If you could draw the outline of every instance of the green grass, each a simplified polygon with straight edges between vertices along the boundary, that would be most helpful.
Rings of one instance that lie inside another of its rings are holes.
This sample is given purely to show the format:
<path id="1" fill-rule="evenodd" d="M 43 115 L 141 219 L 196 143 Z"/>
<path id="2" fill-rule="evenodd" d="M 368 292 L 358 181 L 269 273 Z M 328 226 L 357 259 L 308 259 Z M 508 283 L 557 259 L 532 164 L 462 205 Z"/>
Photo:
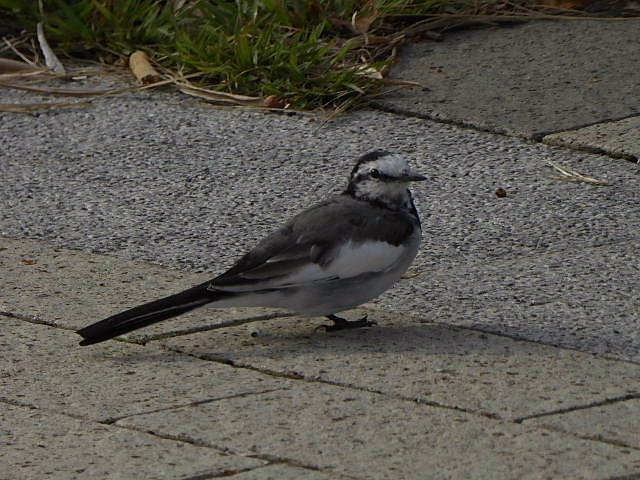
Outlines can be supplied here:
<path id="1" fill-rule="evenodd" d="M 378 92 L 381 87 L 381 80 L 365 74 L 364 68 L 381 69 L 391 61 L 389 48 L 384 49 L 384 37 L 402 29 L 420 14 L 438 14 L 472 10 L 477 12 L 494 4 L 494 0 L 486 0 L 484 4 L 470 0 L 439 1 L 435 0 L 238 0 L 234 1 L 188 0 L 177 10 L 174 1 L 136 0 L 42 0 L 42 5 L 33 0 L 0 0 L 0 18 L 18 24 L 34 37 L 36 23 L 43 20 L 47 38 L 57 52 L 76 57 L 110 58 L 128 55 L 141 48 L 165 68 L 185 74 L 203 72 L 198 81 L 209 88 L 240 94 L 259 96 L 275 95 L 296 108 L 336 107 L 346 101 L 365 97 Z M 374 37 L 383 41 L 372 43 Z"/>

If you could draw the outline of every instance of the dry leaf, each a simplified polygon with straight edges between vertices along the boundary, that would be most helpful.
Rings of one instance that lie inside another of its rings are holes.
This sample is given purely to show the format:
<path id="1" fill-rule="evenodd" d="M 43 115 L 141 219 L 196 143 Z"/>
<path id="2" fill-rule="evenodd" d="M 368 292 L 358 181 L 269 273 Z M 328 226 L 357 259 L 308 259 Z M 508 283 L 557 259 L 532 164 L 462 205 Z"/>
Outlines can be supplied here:
<path id="1" fill-rule="evenodd" d="M 287 107 L 287 105 L 285 101 L 278 97 L 274 95 L 273 95 L 266 97 L 264 100 L 264 107 L 269 108 L 283 109 Z"/>
<path id="2" fill-rule="evenodd" d="M 136 51 L 129 57 L 129 67 L 138 80 L 143 84 L 155 83 L 161 81 L 162 77 L 151 65 L 148 57 L 144 51 Z"/>
<path id="3" fill-rule="evenodd" d="M 21 259 L 20 263 L 21 263 L 25 265 L 33 265 L 37 264 L 37 261 L 35 260 L 25 259 Z"/>
<path id="4" fill-rule="evenodd" d="M 356 74 L 364 76 L 370 78 L 374 79 L 379 80 L 383 79 L 383 76 L 381 72 L 375 68 L 367 65 L 362 65 L 356 70 Z"/>

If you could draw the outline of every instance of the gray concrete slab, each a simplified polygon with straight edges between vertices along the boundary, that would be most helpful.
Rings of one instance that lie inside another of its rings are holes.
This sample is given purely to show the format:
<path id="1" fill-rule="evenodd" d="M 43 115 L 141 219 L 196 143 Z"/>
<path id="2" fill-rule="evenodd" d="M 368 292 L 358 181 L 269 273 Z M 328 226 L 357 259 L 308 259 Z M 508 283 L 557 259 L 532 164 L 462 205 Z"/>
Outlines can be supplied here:
<path id="1" fill-rule="evenodd" d="M 447 32 L 443 42 L 421 42 L 403 47 L 399 64 L 393 69 L 393 77 L 421 83 L 428 90 L 404 89 L 383 100 L 380 104 L 394 111 L 433 118 L 528 138 L 537 138 L 550 133 L 623 118 L 640 112 L 640 87 L 637 81 L 640 62 L 637 52 L 640 47 L 640 20 L 605 21 L 600 19 L 580 20 L 536 21 L 517 26 Z"/>
<path id="2" fill-rule="evenodd" d="M 640 249 L 640 241 L 634 240 L 584 249 L 569 250 L 555 253 L 546 253 L 482 264 L 461 265 L 455 268 L 437 270 L 413 268 L 413 277 L 397 286 L 393 294 L 405 299 L 401 306 L 385 297 L 373 303 L 389 311 L 422 312 L 421 319 L 451 324 L 471 326 L 520 338 L 539 341 L 640 362 L 640 333 L 637 322 L 640 314 L 640 295 L 637 284 L 640 277 L 640 265 L 637 260 L 637 253 Z"/>
<path id="3" fill-rule="evenodd" d="M 168 480 L 179 479 L 212 478 L 263 466 L 265 461 L 220 452 L 210 448 L 196 446 L 174 440 L 164 439 L 149 434 L 73 418 L 51 412 L 0 403 L 0 444 L 2 451 L 0 462 L 0 480 L 64 479 L 69 480 L 84 479 L 127 480 L 143 478 L 149 480 L 164 479 Z"/>
<path id="4" fill-rule="evenodd" d="M 255 398 L 232 399 L 196 407 L 175 409 L 164 414 L 141 415 L 121 420 L 118 424 L 192 438 L 205 445 L 226 445 L 239 452 L 268 454 L 351 478 L 368 479 L 398 478 L 421 479 L 427 475 L 433 479 L 562 478 L 604 479 L 640 471 L 640 452 L 602 443 L 586 441 L 562 434 L 431 407 L 375 394 L 332 386 L 300 382 L 293 388 L 282 392 L 261 395 Z"/>
<path id="5" fill-rule="evenodd" d="M 413 279 L 406 297 L 415 297 L 432 305 L 428 312 L 420 313 L 420 306 L 408 304 L 402 317 L 378 310 L 369 311 L 380 326 L 337 337 L 313 332 L 323 319 L 283 318 L 163 340 L 170 348 L 205 358 L 215 358 L 285 374 L 295 374 L 403 395 L 512 418 L 628 395 L 640 380 L 640 367 L 601 359 L 588 355 L 429 323 L 433 321 L 476 324 L 488 330 L 491 319 L 500 321 L 498 330 L 511 328 L 514 335 L 545 337 L 561 335 L 602 346 L 609 340 L 596 337 L 615 320 L 618 328 L 628 328 L 622 317 L 637 308 L 633 288 L 635 243 L 608 247 L 602 255 L 594 255 L 592 251 L 543 256 L 539 259 L 442 271 L 415 274 L 428 277 L 428 286 Z M 5 290 L 0 306 L 9 313 L 35 317 L 38 321 L 74 329 L 126 306 L 134 306 L 141 296 L 151 299 L 162 294 L 173 282 L 191 284 L 201 281 L 201 274 L 184 274 L 152 265 L 101 255 L 53 248 L 43 241 L 3 239 L 2 255 Z M 6 338 L 10 358 L 25 366 L 34 355 L 53 358 L 61 370 L 48 380 L 55 391 L 64 391 L 65 378 L 86 370 L 91 377 L 103 374 L 116 379 L 129 372 L 140 372 L 125 378 L 127 384 L 141 385 L 137 400 L 121 401 L 121 392 L 112 392 L 108 402 L 98 380 L 91 388 L 97 395 L 91 403 L 77 402 L 77 414 L 94 415 L 94 404 L 102 401 L 101 415 L 128 415 L 143 408 L 163 408 L 174 403 L 203 400 L 199 395 L 224 396 L 254 392 L 255 374 L 246 374 L 240 382 L 228 367 L 220 366 L 210 374 L 207 364 L 189 360 L 185 366 L 179 358 L 157 352 L 151 357 L 138 346 L 132 351 L 111 342 L 106 347 L 76 348 L 77 336 L 69 331 L 22 326 L 19 320 L 4 319 L 19 338 Z M 215 325 L 219 322 L 252 317 L 259 309 L 204 310 L 142 330 L 133 337 L 148 340 L 158 335 Z M 143 367 L 158 361 L 169 375 L 179 376 L 183 368 L 193 373 L 176 392 L 156 392 L 151 400 L 144 396 L 155 389 L 157 369 L 147 376 Z M 37 361 L 11 382 L 6 391 L 16 395 L 28 394 L 35 400 L 40 398 L 39 387 L 28 379 L 47 377 Z M 608 335 L 628 349 L 610 353 L 614 356 L 632 356 L 640 344 L 636 330 L 630 328 Z M 554 318 L 561 317 L 565 324 L 588 315 L 594 325 L 589 331 L 562 330 Z M 538 332 L 518 331 L 518 318 L 524 315 L 539 328 Z M 277 382 L 258 376 L 260 388 L 280 388 Z M 459 358 L 466 359 L 457 372 L 448 367 Z M 211 374 L 221 383 L 215 388 L 207 383 Z M 574 297 L 583 298 L 585 305 L 571 307 Z M 360 379 L 362 367 L 376 374 Z M 594 264 L 590 257 L 607 259 L 605 265 Z M 476 388 L 479 394 L 468 396 L 458 393 Z M 462 285 L 450 283 L 452 278 L 466 278 Z M 70 399 L 61 394 L 62 409 Z M 541 395 L 531 396 L 534 383 Z M 34 344 L 47 345 L 34 353 Z M 510 282 L 501 281 L 507 271 Z M 398 311 L 389 303 L 388 312 Z M 355 319 L 362 312 L 350 312 Z M 391 365 L 381 360 L 393 358 Z M 407 384 L 407 378 L 420 377 Z M 632 290 L 620 288 L 627 283 Z M 67 348 L 73 353 L 69 362 Z M 58 352 L 61 341 L 66 347 Z"/>
<path id="6" fill-rule="evenodd" d="M 635 398 L 609 405 L 595 406 L 585 410 L 579 410 L 527 420 L 525 422 L 543 426 L 557 430 L 567 432 L 616 444 L 627 446 L 636 449 L 640 449 L 640 399 Z"/>
<path id="7" fill-rule="evenodd" d="M 640 273 L 635 257 L 640 246 L 638 240 L 567 252 L 544 253 L 482 264 L 462 264 L 455 267 L 437 269 L 416 265 L 394 290 L 371 303 L 372 307 L 392 312 L 418 313 L 421 320 L 476 327 L 485 330 L 574 348 L 640 362 L 640 339 L 635 320 L 640 307 L 637 283 Z M 140 262 L 133 263 L 124 259 L 53 248 L 41 241 L 5 239 L 1 241 L 4 251 L 0 255 L 5 286 L 0 293 L 0 312 L 19 313 L 40 321 L 75 329 L 139 303 L 163 296 L 206 280 L 210 275 L 173 271 Z M 188 329 L 214 327 L 222 323 L 285 313 L 274 309 L 205 309 L 126 335 L 138 342 Z M 310 327 L 322 320 L 314 320 L 304 323 Z"/>
<path id="8" fill-rule="evenodd" d="M 160 96 L 151 101 L 145 97 L 110 103 L 104 100 L 86 111 L 56 111 L 34 117 L 0 114 L 6 134 L 2 138 L 4 187 L 1 192 L 0 231 L 8 236 L 45 238 L 62 247 L 113 253 L 178 267 L 223 272 L 241 253 L 302 208 L 344 188 L 354 160 L 364 152 L 379 148 L 403 152 L 433 180 L 416 188 L 416 202 L 424 217 L 425 245 L 421 261 L 431 265 L 474 260 L 482 262 L 497 256 L 525 254 L 632 238 L 638 230 L 640 197 L 638 167 L 626 162 L 539 145 L 420 120 L 369 111 L 356 113 L 321 129 L 307 118 L 207 109 L 174 104 L 180 97 Z M 554 180 L 546 158 L 615 184 L 609 189 Z M 493 194 L 500 187 L 520 192 L 501 200 Z M 598 208 L 598 218 L 585 204 Z"/>
<path id="9" fill-rule="evenodd" d="M 566 131 L 545 136 L 542 140 L 549 144 L 576 148 L 589 149 L 604 152 L 611 155 L 632 157 L 636 159 L 640 159 L 640 116 L 634 116 L 620 121 L 600 123 L 579 129 Z"/>
<path id="10" fill-rule="evenodd" d="M 176 406 L 209 401 L 236 395 L 252 395 L 259 392 L 284 388 L 288 385 L 282 380 L 264 375 L 165 351 L 154 347 L 144 347 L 116 342 L 110 342 L 98 348 L 89 349 L 77 347 L 78 336 L 69 331 L 0 316 L 1 325 L 0 344 L 3 355 L 0 396 L 3 400 L 103 422 L 147 411 L 162 411 Z"/>
<path id="11" fill-rule="evenodd" d="M 132 429 L 147 437 L 145 459 L 164 454 L 170 466 L 153 472 L 160 478 L 179 478 L 183 471 L 202 472 L 201 463 L 178 460 L 174 466 L 170 454 L 179 454 L 184 445 L 205 450 L 205 460 L 221 451 L 232 455 L 227 473 L 249 468 L 237 478 L 424 478 L 424 472 L 434 472 L 433 478 L 538 478 L 542 477 L 607 478 L 640 472 L 640 450 L 578 437 L 582 434 L 531 423 L 518 425 L 518 417 L 547 413 L 566 408 L 588 408 L 595 402 L 615 402 L 638 385 L 639 365 L 448 326 L 422 322 L 418 318 L 371 310 L 382 326 L 338 334 L 313 332 L 317 319 L 280 319 L 213 332 L 202 332 L 139 345 L 112 341 L 90 348 L 77 347 L 77 336 L 59 325 L 35 324 L 21 319 L 1 317 L 3 362 L 0 374 L 1 403 L 53 417 L 59 430 L 79 432 L 84 447 L 70 450 L 73 460 L 65 463 L 83 469 L 94 442 L 102 447 L 108 459 L 114 446 L 101 437 L 116 438 L 116 445 L 137 445 L 126 440 Z M 98 265 L 103 265 L 104 299 L 114 295 L 108 286 L 109 272 L 153 270 L 153 275 L 134 280 L 141 292 L 177 275 L 159 267 L 115 258 L 54 248 L 42 241 L 22 241 L 22 246 L 42 255 L 36 264 L 46 272 L 24 271 L 24 291 L 13 266 L 11 299 L 23 293 L 27 300 L 14 302 L 13 309 L 29 311 L 28 300 L 43 301 L 41 323 L 67 309 L 71 318 L 82 318 L 81 310 L 95 307 L 69 303 L 63 295 L 63 305 L 55 307 L 54 296 L 31 295 L 38 274 L 43 292 L 59 288 L 60 271 L 68 271 L 72 285 L 81 285 L 80 259 L 87 261 L 86 284 L 92 284 Z M 26 465 L 23 446 L 31 445 L 35 426 L 18 414 L 8 430 L 13 435 L 28 432 L 11 457 L 11 472 Z M 53 471 L 52 478 L 67 478 L 63 465 L 48 461 L 49 450 L 30 456 L 29 472 Z M 124 450 L 112 454 L 119 459 L 112 478 L 126 478 L 139 459 L 130 460 Z M 250 456 L 273 464 L 266 467 L 233 463 L 236 457 Z M 21 243 L 15 242 L 2 254 L 19 264 Z M 88 470 L 99 475 L 106 467 L 100 456 Z M 212 460 L 207 466 L 215 472 L 228 466 Z M 621 423 L 621 435 L 634 435 Z"/>
<path id="12" fill-rule="evenodd" d="M 458 268 L 504 261 L 636 240 L 640 231 L 640 177 L 637 165 L 610 159 L 414 119 L 369 111 L 359 112 L 323 128 L 305 118 L 211 109 L 172 103 L 175 96 L 148 97 L 129 96 L 125 102 L 102 99 L 87 111 L 54 111 L 37 116 L 2 116 L 8 135 L 2 137 L 4 186 L 0 194 L 0 231 L 17 238 L 36 237 L 63 247 L 110 253 L 127 259 L 149 260 L 195 272 L 220 273 L 257 240 L 305 206 L 343 188 L 353 160 L 362 153 L 377 147 L 405 152 L 419 168 L 434 179 L 416 190 L 416 201 L 424 219 L 424 242 L 413 273 L 453 268 L 455 276 L 439 277 L 460 292 L 476 288 Z M 589 313 L 578 312 L 557 327 L 540 330 L 537 319 L 527 313 L 510 320 L 508 328 L 492 313 L 480 322 L 505 333 L 524 332 L 522 336 L 597 352 L 618 350 L 625 359 L 635 354 L 627 339 L 614 332 L 633 330 L 634 320 L 614 312 L 615 325 L 595 322 Z M 391 291 L 379 300 L 403 312 L 408 305 L 422 312 L 431 311 L 431 301 L 416 294 L 412 286 Z M 611 181 L 610 188 L 559 181 L 546 159 L 551 159 L 585 174 Z M 139 303 L 139 295 L 115 293 L 107 309 L 99 305 L 104 295 L 87 295 L 83 301 L 96 303 L 96 316 Z M 424 292 L 431 290 L 431 278 L 427 275 L 414 279 Z M 586 341 L 565 331 L 594 331 Z M 500 199 L 494 194 L 498 187 L 517 192 Z M 186 286 L 158 283 L 168 294 Z M 615 290 L 618 281 L 613 267 L 606 275 Z M 575 298 L 575 303 L 590 302 L 590 298 Z M 531 296 L 541 292 L 531 284 Z M 607 262 L 594 260 L 600 269 Z M 630 287 L 624 283 L 620 287 L 625 293 Z M 558 285 L 547 285 L 547 293 Z"/>
<path id="13" fill-rule="evenodd" d="M 565 350 L 464 329 L 421 322 L 422 318 L 409 318 L 372 311 L 368 315 L 381 323 L 378 327 L 339 334 L 314 333 L 307 322 L 301 322 L 294 318 L 266 321 L 259 326 L 262 336 L 250 338 L 252 327 L 242 326 L 219 332 L 209 332 L 171 338 L 161 342 L 171 349 L 203 358 L 219 358 L 231 360 L 235 365 L 345 385 L 476 412 L 512 420 L 562 409 L 578 407 L 634 394 L 640 395 L 640 365 L 603 359 L 590 354 L 569 350 Z"/>

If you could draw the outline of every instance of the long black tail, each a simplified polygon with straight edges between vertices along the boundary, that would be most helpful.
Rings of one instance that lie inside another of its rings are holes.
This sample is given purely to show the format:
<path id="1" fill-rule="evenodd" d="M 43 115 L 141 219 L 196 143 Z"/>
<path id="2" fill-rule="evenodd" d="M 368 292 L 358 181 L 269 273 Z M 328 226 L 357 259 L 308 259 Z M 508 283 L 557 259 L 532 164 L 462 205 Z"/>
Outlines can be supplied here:
<path id="1" fill-rule="evenodd" d="M 138 306 L 107 318 L 76 331 L 83 339 L 79 345 L 84 346 L 95 344 L 135 330 L 182 314 L 211 302 L 233 295 L 233 293 L 222 292 L 214 290 L 208 290 L 209 281 L 176 294 Z"/>

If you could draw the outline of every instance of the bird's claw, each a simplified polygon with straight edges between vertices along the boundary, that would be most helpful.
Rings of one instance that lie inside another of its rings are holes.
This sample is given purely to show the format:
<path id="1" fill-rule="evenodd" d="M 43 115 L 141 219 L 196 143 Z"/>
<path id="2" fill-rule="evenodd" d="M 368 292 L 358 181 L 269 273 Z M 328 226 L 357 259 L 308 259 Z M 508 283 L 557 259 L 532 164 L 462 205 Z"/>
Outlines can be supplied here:
<path id="1" fill-rule="evenodd" d="M 339 331 L 346 329 L 360 328 L 365 327 L 371 327 L 378 324 L 373 320 L 368 320 L 368 316 L 364 315 L 361 319 L 354 321 L 348 321 L 340 317 L 333 315 L 331 315 L 326 317 L 335 323 L 332 325 L 320 325 L 314 329 L 317 331 L 323 328 L 325 332 Z"/>

